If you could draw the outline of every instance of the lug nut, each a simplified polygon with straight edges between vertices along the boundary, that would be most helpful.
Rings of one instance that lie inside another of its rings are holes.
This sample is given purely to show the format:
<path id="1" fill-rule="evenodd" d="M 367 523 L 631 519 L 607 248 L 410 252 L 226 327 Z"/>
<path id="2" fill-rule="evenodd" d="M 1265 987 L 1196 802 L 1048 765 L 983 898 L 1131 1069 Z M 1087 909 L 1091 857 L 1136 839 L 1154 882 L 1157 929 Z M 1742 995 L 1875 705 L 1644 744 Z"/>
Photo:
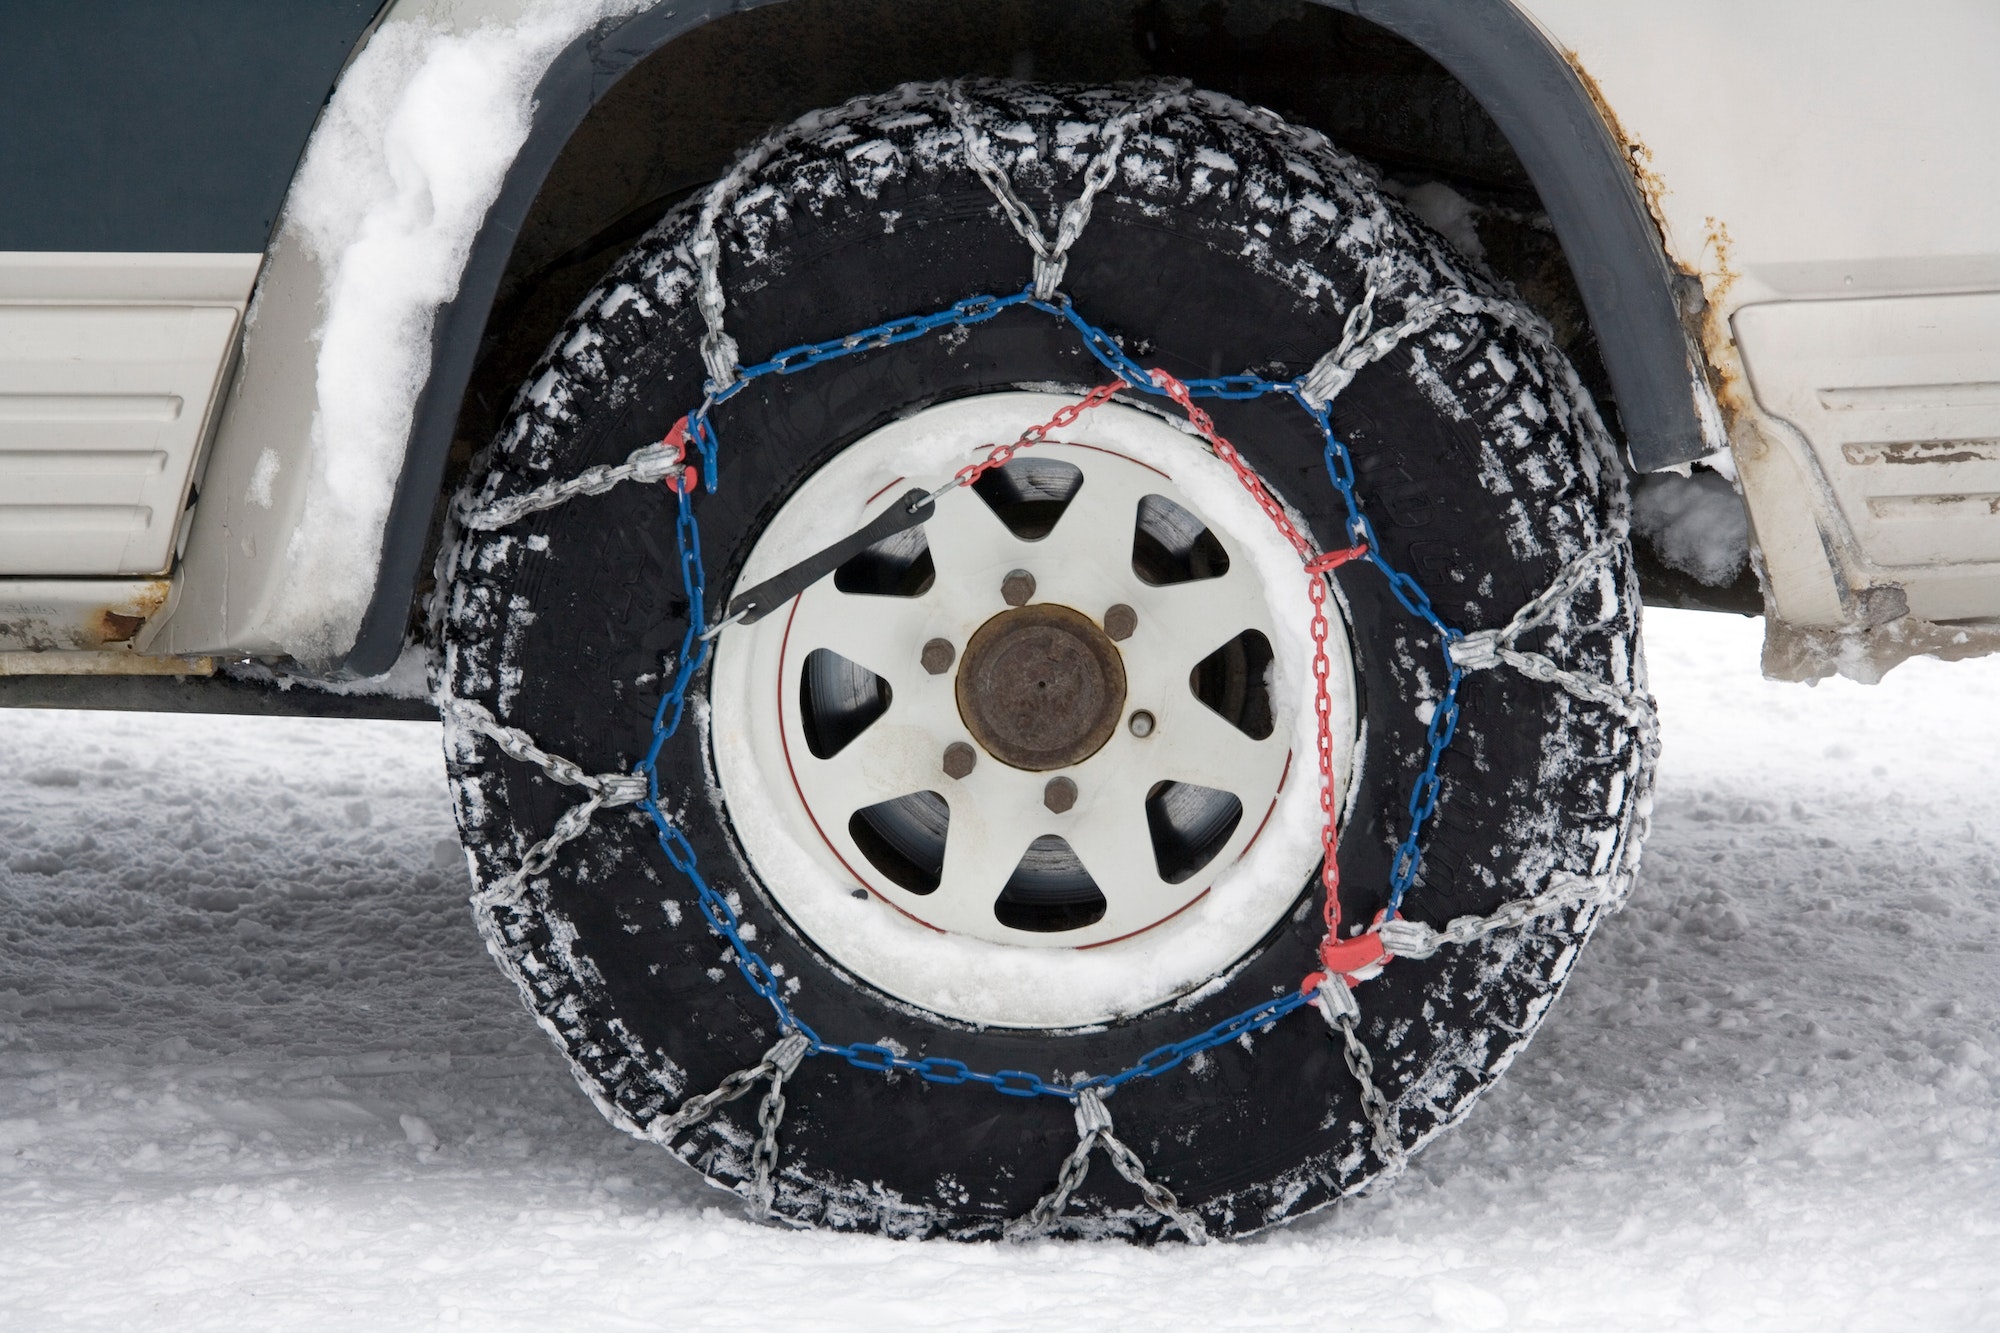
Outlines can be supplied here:
<path id="1" fill-rule="evenodd" d="M 1001 585 L 1001 594 L 1004 601 L 1010 606 L 1019 607 L 1025 605 L 1034 595 L 1036 584 L 1034 577 L 1026 570 L 1016 569 L 1008 573 L 1003 579 Z"/>
<path id="2" fill-rule="evenodd" d="M 963 742 L 953 742 L 945 748 L 942 763 L 944 772 L 950 777 L 956 780 L 965 778 L 973 770 L 977 755 L 972 746 Z"/>
<path id="3" fill-rule="evenodd" d="M 1149 711 L 1139 710 L 1132 713 L 1129 720 L 1129 730 L 1134 736 L 1142 739 L 1151 735 L 1156 728 L 1156 719 Z"/>
<path id="4" fill-rule="evenodd" d="M 925 643 L 921 651 L 920 662 L 927 673 L 934 675 L 941 674 L 949 669 L 955 659 L 955 649 L 948 640 L 941 638 L 933 638 Z"/>
<path id="5" fill-rule="evenodd" d="M 1051 812 L 1059 814 L 1069 811 L 1076 803 L 1078 792 L 1075 782 L 1067 778 L 1059 777 L 1050 780 L 1045 786 L 1044 803 Z"/>
<path id="6" fill-rule="evenodd" d="M 1105 613 L 1103 620 L 1103 627 L 1108 637 L 1115 641 L 1123 641 L 1133 634 L 1137 626 L 1137 615 L 1132 607 L 1122 603 L 1111 606 Z"/>

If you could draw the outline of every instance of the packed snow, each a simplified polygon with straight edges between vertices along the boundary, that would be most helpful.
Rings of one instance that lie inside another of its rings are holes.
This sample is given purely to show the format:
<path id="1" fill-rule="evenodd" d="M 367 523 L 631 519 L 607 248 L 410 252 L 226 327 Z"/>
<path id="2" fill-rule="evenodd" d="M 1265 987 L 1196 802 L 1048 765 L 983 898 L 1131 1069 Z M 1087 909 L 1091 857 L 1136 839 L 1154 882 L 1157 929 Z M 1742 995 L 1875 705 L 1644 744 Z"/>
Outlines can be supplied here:
<path id="1" fill-rule="evenodd" d="M 1725 586 L 1741 575 L 1749 559 L 1749 523 L 1744 502 L 1730 478 L 1714 470 L 1701 470 L 1684 477 L 1668 471 L 1641 477 L 1633 493 L 1632 526 L 1634 534 L 1650 543 L 1662 562 L 1710 586 Z"/>
<path id="2" fill-rule="evenodd" d="M 1834 679 L 1812 689 L 1758 680 L 1755 621 L 1658 612 L 1647 621 L 1666 738 L 1654 834 L 1633 903 L 1603 927 L 1538 1039 L 1462 1125 L 1423 1154 L 1398 1187 L 1247 1242 L 1205 1248 L 907 1243 L 764 1228 L 664 1154 L 605 1127 L 487 959 L 465 911 L 434 725 L 48 713 L 0 713 L 0 1327 L 406 1328 L 1023 1327 L 1038 1321 L 1174 1328 L 1337 1326 L 1396 1329 L 2000 1328 L 2000 713 L 2000 661 L 1907 663 L 1873 689 Z"/>
<path id="3" fill-rule="evenodd" d="M 278 245 L 302 245 L 321 269 L 323 320 L 316 331 L 315 408 L 311 429 L 311 475 L 290 551 L 298 567 L 284 582 L 317 595 L 290 599 L 287 620 L 270 628 L 279 645 L 305 660 L 337 657 L 350 643 L 372 589 L 372 574 L 419 395 L 429 373 L 435 315 L 455 295 L 474 239 L 529 131 L 536 86 L 557 54 L 595 23 L 634 10 L 639 0 L 554 0 L 511 22 L 494 19 L 457 28 L 450 4 L 406 4 L 377 31 L 346 68 L 308 144 L 285 208 Z M 279 458 L 267 449 L 252 479 L 249 499 L 268 506 Z"/>

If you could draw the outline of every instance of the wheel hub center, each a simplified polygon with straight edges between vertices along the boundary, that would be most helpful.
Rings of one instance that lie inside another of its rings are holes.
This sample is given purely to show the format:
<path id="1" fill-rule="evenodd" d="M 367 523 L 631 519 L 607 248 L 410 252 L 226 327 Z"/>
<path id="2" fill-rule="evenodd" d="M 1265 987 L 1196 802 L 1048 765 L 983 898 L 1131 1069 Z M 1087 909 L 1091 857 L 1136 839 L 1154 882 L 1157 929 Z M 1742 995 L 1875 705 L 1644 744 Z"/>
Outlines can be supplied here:
<path id="1" fill-rule="evenodd" d="M 1076 764 L 1096 753 L 1116 731 L 1126 700 L 1126 676 L 1120 652 L 1110 638 L 1089 618 L 1064 605 L 1037 604 L 1003 612 L 984 623 L 968 642 L 955 683 L 960 716 L 978 743 L 995 758 L 1017 769 L 1044 771 Z"/>

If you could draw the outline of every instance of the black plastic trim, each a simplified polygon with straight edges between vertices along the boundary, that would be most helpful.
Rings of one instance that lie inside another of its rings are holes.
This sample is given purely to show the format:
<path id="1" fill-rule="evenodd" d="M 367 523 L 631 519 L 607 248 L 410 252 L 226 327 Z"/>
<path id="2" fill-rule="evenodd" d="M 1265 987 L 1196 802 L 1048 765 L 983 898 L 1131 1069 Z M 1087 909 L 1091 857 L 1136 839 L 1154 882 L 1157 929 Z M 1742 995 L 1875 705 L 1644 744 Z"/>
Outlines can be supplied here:
<path id="1" fill-rule="evenodd" d="M 436 721 L 437 710 L 429 701 L 385 695 L 336 694 L 297 683 L 288 688 L 220 676 L 200 677 L 97 675 L 0 676 L 0 708 L 64 709 Z"/>
<path id="2" fill-rule="evenodd" d="M 1695 371 L 1660 233 L 1645 205 L 1630 165 L 1574 67 L 1527 16 L 1506 0 L 1320 0 L 1408 40 L 1447 69 L 1494 120 L 1530 176 L 1570 263 L 1616 397 L 1620 422 L 1633 465 L 1642 473 L 1692 461 L 1708 453 L 1694 394 Z"/>
<path id="3" fill-rule="evenodd" d="M 737 0 L 694 0 L 602 26 L 574 41 L 551 64 L 536 89 L 534 122 L 474 243 L 454 297 L 439 310 L 434 326 L 432 370 L 414 411 L 409 445 L 387 522 L 374 594 L 342 669 L 358 676 L 385 673 L 402 650 L 421 563 L 442 485 L 458 414 L 490 312 L 521 226 L 556 159 L 591 108 L 634 65 L 675 38 L 712 19 L 757 6 Z"/>
<path id="4" fill-rule="evenodd" d="M 1525 15 L 1505 0 L 1317 0 L 1373 23 L 1414 44 L 1456 76 L 1506 135 L 1539 192 L 1573 270 L 1617 398 L 1620 423 L 1635 467 L 1649 472 L 1706 454 L 1693 393 L 1694 371 L 1662 245 L 1626 161 L 1576 72 Z M 343 668 L 364 677 L 386 671 L 401 651 L 457 418 L 487 319 L 519 231 L 551 167 L 592 106 L 634 65 L 669 42 L 711 19 L 759 6 L 742 0 L 695 0 L 606 25 L 576 40 L 554 60 L 537 88 L 535 122 L 472 249 L 454 299 L 440 309 L 434 328 L 432 370 L 414 416 L 410 442 L 386 527 L 375 593 Z"/>

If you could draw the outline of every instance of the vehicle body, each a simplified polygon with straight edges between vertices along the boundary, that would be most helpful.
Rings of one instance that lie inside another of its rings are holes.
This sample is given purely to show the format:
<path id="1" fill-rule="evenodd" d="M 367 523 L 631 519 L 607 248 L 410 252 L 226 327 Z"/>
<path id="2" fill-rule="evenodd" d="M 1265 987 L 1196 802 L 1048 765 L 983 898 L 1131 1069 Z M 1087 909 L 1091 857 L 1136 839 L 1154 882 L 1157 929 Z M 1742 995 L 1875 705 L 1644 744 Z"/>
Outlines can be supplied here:
<path id="1" fill-rule="evenodd" d="M 471 4 L 328 2 L 280 11 L 209 4 L 170 20 L 127 5 L 17 9 L 9 20 L 11 124 L 0 226 L 7 517 L 0 520 L 0 629 L 11 700 L 138 701 L 162 686 L 100 678 L 158 671 L 184 678 L 248 659 L 312 677 L 380 676 L 402 650 L 453 447 L 476 447 L 462 402 L 496 309 L 578 240 L 688 183 L 619 161 L 618 122 L 694 177 L 773 115 L 769 97 L 722 77 L 766 43 L 810 40 L 851 66 L 868 24 L 900 23 L 915 66 L 1064 39 L 1033 5 L 1002 9 L 983 38 L 971 14 L 869 5 L 865 23 L 841 24 L 842 7 Z M 1751 520 L 1774 673 L 1873 672 L 1912 651 L 1983 652 L 2000 607 L 2000 166 L 1977 137 L 1996 109 L 1982 61 L 2000 36 L 1984 6 L 1935 2 L 1883 37 L 1863 15 L 1699 5 L 1665 11 L 1541 0 L 1528 6 L 1346 5 L 1440 63 L 1510 142 L 1568 258 L 1635 469 L 1683 468 L 1727 448 Z M 619 104 L 618 76 L 676 63 L 710 70 L 701 107 Z M 1495 156 L 1478 126 L 1454 131 L 1461 185 Z M 1326 103 L 1355 125 L 1384 120 L 1385 73 L 1359 104 Z M 1299 75 L 1270 70 L 1264 90 L 1302 100 Z M 1440 107 L 1436 79 L 1403 75 L 1400 87 Z M 464 97 L 456 118 L 424 100 Z M 148 42 L 170 29 L 202 42 Z"/>

